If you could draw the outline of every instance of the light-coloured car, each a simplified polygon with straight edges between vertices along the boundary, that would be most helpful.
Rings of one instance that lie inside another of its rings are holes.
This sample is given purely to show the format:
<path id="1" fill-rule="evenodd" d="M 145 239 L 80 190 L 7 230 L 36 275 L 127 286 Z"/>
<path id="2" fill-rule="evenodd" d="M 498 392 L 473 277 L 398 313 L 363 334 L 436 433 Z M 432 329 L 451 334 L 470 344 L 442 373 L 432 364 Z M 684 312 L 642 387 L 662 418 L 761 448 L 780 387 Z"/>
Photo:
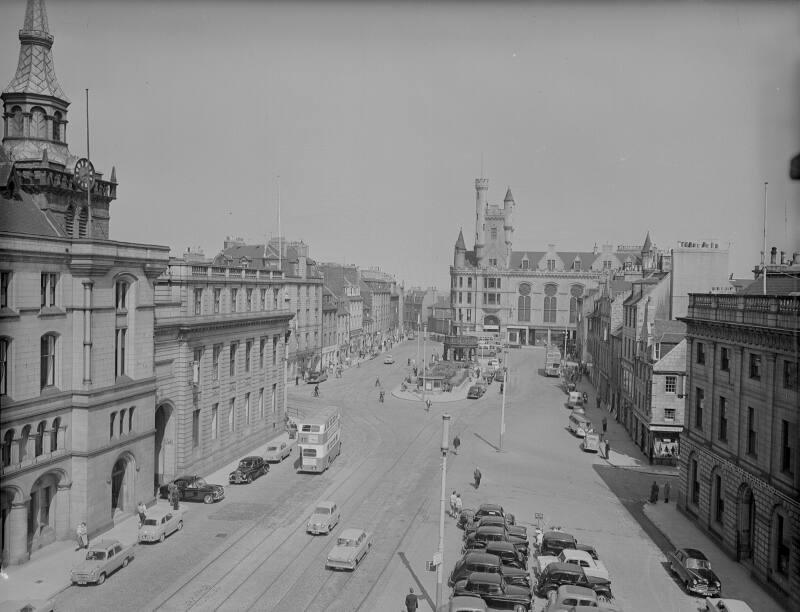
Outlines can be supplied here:
<path id="1" fill-rule="evenodd" d="M 167 536 L 183 528 L 183 511 L 179 510 L 151 508 L 148 512 L 144 522 L 139 528 L 138 533 L 138 540 L 140 543 L 147 542 L 163 542 Z"/>
<path id="2" fill-rule="evenodd" d="M 393 364 L 396 362 L 395 361 L 392 355 L 387 355 L 384 359 L 383 363 L 386 364 Z"/>
<path id="3" fill-rule="evenodd" d="M 604 564 L 594 560 L 590 554 L 586 551 L 569 548 L 562 550 L 557 559 L 563 563 L 569 563 L 581 566 L 587 576 L 594 576 L 609 580 L 609 574 Z"/>
<path id="4" fill-rule="evenodd" d="M 125 547 L 117 540 L 105 539 L 93 543 L 86 552 L 85 560 L 71 570 L 71 583 L 82 585 L 89 583 L 103 584 L 108 576 L 119 568 L 127 566 L 134 557 L 133 547 Z"/>
<path id="5" fill-rule="evenodd" d="M 338 505 L 332 501 L 322 501 L 316 507 L 307 524 L 306 531 L 313 534 L 329 534 L 332 530 L 340 521 L 340 511 Z"/>
<path id="6" fill-rule="evenodd" d="M 265 453 L 264 460 L 268 462 L 280 462 L 291 454 L 294 444 L 294 440 L 278 440 L 268 444 Z"/>
<path id="7" fill-rule="evenodd" d="M 705 600 L 706 612 L 753 612 L 752 608 L 744 601 L 726 598 L 706 598 Z"/>
<path id="8" fill-rule="evenodd" d="M 463 595 L 452 597 L 447 608 L 447 612 L 487 612 L 488 609 L 485 602 L 480 597 L 472 596 Z"/>
<path id="9" fill-rule="evenodd" d="M 562 585 L 556 590 L 550 592 L 544 612 L 568 612 L 572 610 L 574 606 L 588 606 L 597 609 L 598 603 L 598 598 L 594 591 L 590 588 L 573 585 Z"/>
<path id="10" fill-rule="evenodd" d="M 326 568 L 335 569 L 345 569 L 354 570 L 367 553 L 371 547 L 372 541 L 372 534 L 361 529 L 353 528 L 349 528 L 342 531 L 335 546 L 329 553 L 326 560 Z"/>

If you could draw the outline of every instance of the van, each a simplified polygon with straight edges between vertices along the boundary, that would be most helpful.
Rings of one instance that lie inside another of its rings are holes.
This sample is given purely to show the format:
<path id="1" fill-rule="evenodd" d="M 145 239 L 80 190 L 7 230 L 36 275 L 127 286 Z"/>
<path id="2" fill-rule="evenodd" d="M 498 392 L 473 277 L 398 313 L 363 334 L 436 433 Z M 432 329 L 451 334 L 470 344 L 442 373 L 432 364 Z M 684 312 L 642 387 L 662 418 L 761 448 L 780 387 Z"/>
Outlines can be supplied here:
<path id="1" fill-rule="evenodd" d="M 599 452 L 600 438 L 599 434 L 595 432 L 591 431 L 585 434 L 583 443 L 582 447 L 583 451 L 588 452 Z"/>
<path id="2" fill-rule="evenodd" d="M 592 431 L 592 424 L 584 415 L 571 413 L 569 417 L 568 424 L 568 429 L 575 435 L 582 438 L 586 436 L 586 434 Z"/>
<path id="3" fill-rule="evenodd" d="M 577 391 L 570 391 L 568 395 L 568 400 L 567 405 L 571 408 L 575 407 L 582 406 L 583 402 L 581 393 Z"/>

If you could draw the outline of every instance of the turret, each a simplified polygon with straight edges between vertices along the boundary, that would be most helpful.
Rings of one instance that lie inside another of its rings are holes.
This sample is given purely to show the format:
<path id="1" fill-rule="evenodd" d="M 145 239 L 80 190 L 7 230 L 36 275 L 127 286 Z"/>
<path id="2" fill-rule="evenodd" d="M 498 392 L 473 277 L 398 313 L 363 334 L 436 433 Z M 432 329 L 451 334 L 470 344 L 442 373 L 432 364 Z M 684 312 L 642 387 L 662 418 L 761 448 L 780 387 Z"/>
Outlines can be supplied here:
<path id="1" fill-rule="evenodd" d="M 484 240 L 486 201 L 486 193 L 488 189 L 488 179 L 480 178 L 475 180 L 476 196 L 476 215 L 475 238 L 475 253 L 478 265 L 482 264 Z"/>
<path id="2" fill-rule="evenodd" d="M 466 247 L 464 239 L 462 230 L 460 228 L 459 234 L 454 250 L 454 268 L 463 268 L 465 265 L 465 259 Z"/>
<path id="3" fill-rule="evenodd" d="M 513 225 L 513 213 L 515 205 L 514 199 L 509 186 L 504 201 L 504 232 L 507 255 L 510 262 L 510 257 L 512 246 L 514 226 Z"/>

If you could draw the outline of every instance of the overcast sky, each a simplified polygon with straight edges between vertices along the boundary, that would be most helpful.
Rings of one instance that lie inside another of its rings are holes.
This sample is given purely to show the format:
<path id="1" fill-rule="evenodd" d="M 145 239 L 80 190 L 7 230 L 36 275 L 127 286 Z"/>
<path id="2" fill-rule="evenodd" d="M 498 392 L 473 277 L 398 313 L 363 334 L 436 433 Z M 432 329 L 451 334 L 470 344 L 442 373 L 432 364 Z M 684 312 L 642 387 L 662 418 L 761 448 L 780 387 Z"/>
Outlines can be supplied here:
<path id="1" fill-rule="evenodd" d="M 800 250 L 800 183 L 788 180 L 789 158 L 800 151 L 800 4 L 796 2 L 450 2 L 414 3 L 114 1 L 48 0 L 47 7 L 56 73 L 71 102 L 67 135 L 72 153 L 86 155 L 84 88 L 90 88 L 92 162 L 107 178 L 116 165 L 119 197 L 112 205 L 111 239 L 169 245 L 176 254 L 192 245 L 214 256 L 228 234 L 256 243 L 276 234 L 279 175 L 284 237 L 307 242 L 313 259 L 377 266 L 409 285 L 447 285 L 454 244 L 462 226 L 469 250 L 473 247 L 476 176 L 489 178 L 489 203 L 501 203 L 509 185 L 516 200 L 514 250 L 591 250 L 595 243 L 641 244 L 648 229 L 657 246 L 711 238 L 731 246 L 730 271 L 742 277 L 759 261 L 765 181 L 769 182 L 768 244 L 787 251 Z M 11 81 L 16 67 L 26 0 L 0 1 L 0 87 Z"/>

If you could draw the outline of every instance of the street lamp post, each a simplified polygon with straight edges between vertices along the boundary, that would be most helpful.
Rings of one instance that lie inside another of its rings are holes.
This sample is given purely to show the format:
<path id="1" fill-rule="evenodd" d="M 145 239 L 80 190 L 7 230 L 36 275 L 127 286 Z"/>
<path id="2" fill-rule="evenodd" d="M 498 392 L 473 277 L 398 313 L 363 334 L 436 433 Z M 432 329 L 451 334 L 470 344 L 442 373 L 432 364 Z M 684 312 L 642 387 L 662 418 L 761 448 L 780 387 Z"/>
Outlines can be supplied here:
<path id="1" fill-rule="evenodd" d="M 442 462 L 442 477 L 441 482 L 440 505 L 439 542 L 438 552 L 434 561 L 437 567 L 436 607 L 437 611 L 441 605 L 442 591 L 443 587 L 444 541 L 445 510 L 446 504 L 446 488 L 447 456 L 449 449 L 449 432 L 450 414 L 443 414 L 443 435 L 441 444 Z"/>
<path id="2" fill-rule="evenodd" d="M 506 353 L 505 366 L 505 371 L 503 379 L 503 389 L 501 405 L 500 431 L 498 452 L 502 452 L 503 448 L 503 437 L 505 430 L 505 398 L 508 391 L 510 372 L 508 361 L 508 353 Z"/>
<path id="3" fill-rule="evenodd" d="M 426 361 L 426 353 L 427 329 L 427 325 L 423 325 L 423 333 L 424 337 L 423 342 L 422 367 L 423 379 L 423 389 L 422 396 L 423 402 L 427 408 L 426 399 L 426 367 L 425 369 Z"/>

